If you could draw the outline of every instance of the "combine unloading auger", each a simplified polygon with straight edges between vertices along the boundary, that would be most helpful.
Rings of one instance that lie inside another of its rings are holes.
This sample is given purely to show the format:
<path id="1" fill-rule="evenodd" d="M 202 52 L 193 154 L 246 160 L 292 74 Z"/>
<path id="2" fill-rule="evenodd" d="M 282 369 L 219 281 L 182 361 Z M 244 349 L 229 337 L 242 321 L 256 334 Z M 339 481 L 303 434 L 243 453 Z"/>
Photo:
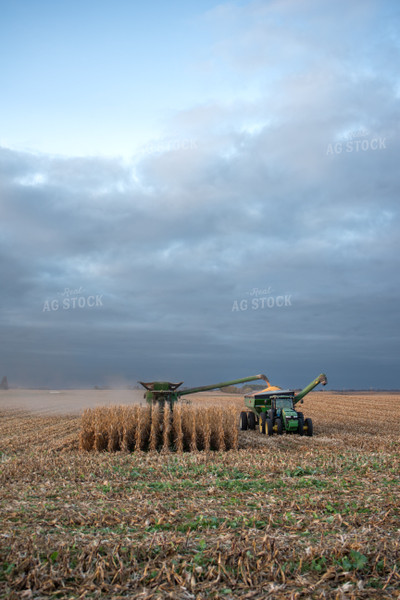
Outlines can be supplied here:
<path id="1" fill-rule="evenodd" d="M 184 382 L 174 383 L 162 381 L 144 382 L 139 381 L 140 384 L 147 390 L 144 395 L 147 402 L 151 404 L 158 403 L 163 408 L 167 402 L 171 409 L 181 396 L 187 395 L 200 392 L 207 391 L 241 383 L 262 379 L 269 385 L 268 377 L 260 373 L 259 375 L 251 376 L 220 383 L 193 388 L 178 390 L 178 389 Z"/>

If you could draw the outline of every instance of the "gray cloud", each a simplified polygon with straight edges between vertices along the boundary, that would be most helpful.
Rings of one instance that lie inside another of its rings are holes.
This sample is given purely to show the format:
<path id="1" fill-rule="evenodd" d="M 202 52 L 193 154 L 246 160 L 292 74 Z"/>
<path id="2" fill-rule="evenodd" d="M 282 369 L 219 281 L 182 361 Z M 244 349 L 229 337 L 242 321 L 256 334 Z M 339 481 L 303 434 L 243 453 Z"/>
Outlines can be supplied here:
<path id="1" fill-rule="evenodd" d="M 393 75 L 397 38 L 384 37 L 390 24 L 373 3 L 340 4 L 350 20 L 342 19 L 340 9 L 325 15 L 315 2 L 304 3 L 311 20 L 303 27 L 295 3 L 283 2 L 255 3 L 239 8 L 228 6 L 208 16 L 217 23 L 222 11 L 228 11 L 233 34 L 239 19 L 246 24 L 236 49 L 229 37 L 214 52 L 242 77 L 248 68 L 258 90 L 253 99 L 233 98 L 231 103 L 216 101 L 177 113 L 167 127 L 176 138 L 196 140 L 188 149 L 180 146 L 126 160 L 114 158 L 65 158 L 0 149 L 0 329 L 1 335 L 0 366 L 12 383 L 53 385 L 101 383 L 114 376 L 133 383 L 139 378 L 184 378 L 190 385 L 262 371 L 278 384 L 298 386 L 325 369 L 334 387 L 398 387 L 395 363 L 399 348 L 399 277 L 399 97 Z M 65 289 L 82 289 L 81 296 L 102 296 L 102 306 L 71 310 L 43 311 L 45 301 L 62 300 Z M 288 306 L 252 310 L 250 291 L 269 288 L 271 296 L 291 296 Z M 385 141 L 381 148 L 347 152 L 346 143 L 378 138 Z M 281 79 L 274 78 L 274 66 L 289 61 Z M 289 19 L 289 26 L 277 31 L 275 21 L 278 15 Z M 248 300 L 248 310 L 232 310 L 234 301 Z M 342 143 L 342 151 L 329 152 L 329 146 Z M 335 24 L 342 23 L 340 40 Z M 350 135 L 363 129 L 362 137 Z"/>

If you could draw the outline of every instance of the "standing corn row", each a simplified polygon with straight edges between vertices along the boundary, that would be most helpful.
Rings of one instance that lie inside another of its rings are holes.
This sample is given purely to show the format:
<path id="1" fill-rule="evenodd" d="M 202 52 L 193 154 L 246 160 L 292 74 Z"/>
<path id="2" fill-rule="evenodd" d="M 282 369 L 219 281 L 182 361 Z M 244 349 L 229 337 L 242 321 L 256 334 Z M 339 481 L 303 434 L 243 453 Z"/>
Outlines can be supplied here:
<path id="1" fill-rule="evenodd" d="M 197 426 L 197 421 L 198 411 L 192 410 L 191 411 L 191 429 L 190 450 L 192 452 L 197 452 L 198 448 L 197 437 L 198 439 L 196 424 Z"/>
<path id="2" fill-rule="evenodd" d="M 153 404 L 151 411 L 151 422 L 150 433 L 149 450 L 156 451 L 159 445 L 160 427 L 160 409 L 158 404 Z"/>
<path id="3" fill-rule="evenodd" d="M 224 425 L 225 417 L 224 413 L 225 412 L 220 409 L 219 408 L 216 417 L 218 428 L 218 442 L 219 450 L 223 451 L 226 449 L 225 438 Z"/>
<path id="4" fill-rule="evenodd" d="M 136 422 L 135 443 L 135 451 L 139 451 L 141 450 L 142 442 L 142 428 L 143 416 L 143 412 L 140 407 L 137 407 L 135 413 L 136 411 Z"/>
<path id="5" fill-rule="evenodd" d="M 163 443 L 162 448 L 163 452 L 168 452 L 170 448 L 171 442 L 171 411 L 167 404 L 164 408 L 163 423 Z"/>
<path id="6" fill-rule="evenodd" d="M 229 412 L 229 419 L 230 423 L 229 427 L 230 431 L 230 447 L 234 450 L 238 450 L 239 434 L 239 430 L 237 426 L 238 419 L 237 408 L 232 407 Z"/>
<path id="7" fill-rule="evenodd" d="M 90 410 L 85 410 L 82 416 L 82 422 L 80 434 L 79 439 L 79 446 L 81 450 L 89 451 L 94 448 L 95 431 L 94 426 L 94 419 L 92 418 L 92 414 Z"/>
<path id="8" fill-rule="evenodd" d="M 167 405 L 161 412 L 160 407 L 127 407 L 123 406 L 103 407 L 86 410 L 82 417 L 82 426 L 80 434 L 80 449 L 86 451 L 94 450 L 99 451 L 162 451 L 167 452 L 173 450 L 180 452 L 189 451 L 193 452 L 214 450 L 223 451 L 238 448 L 238 432 L 236 414 L 233 409 L 224 409 L 213 407 L 201 407 L 183 406 L 178 404 L 172 413 Z"/>
<path id="9" fill-rule="evenodd" d="M 121 418 L 122 414 L 122 407 L 112 407 L 110 411 L 111 412 L 110 416 L 108 432 L 107 449 L 109 452 L 115 451 L 120 449 L 120 438 L 122 434 L 120 423 L 124 423 Z"/>
<path id="10" fill-rule="evenodd" d="M 211 443 L 211 428 L 209 416 L 209 412 L 208 414 L 204 410 L 201 414 L 201 419 L 202 431 L 204 443 L 204 449 L 206 452 L 210 451 Z"/>
<path id="11" fill-rule="evenodd" d="M 105 417 L 105 413 L 104 409 L 100 409 L 95 416 L 94 423 L 94 444 L 95 450 L 100 451 L 106 450 L 108 443 L 107 422 L 104 417 Z"/>
<path id="12" fill-rule="evenodd" d="M 137 425 L 135 412 L 128 407 L 124 407 L 124 410 L 122 422 L 122 433 L 121 450 L 125 452 L 129 452 L 133 450 L 135 446 L 135 434 Z"/>
<path id="13" fill-rule="evenodd" d="M 184 439 L 183 439 L 182 416 L 182 408 L 180 404 L 173 410 L 173 429 L 175 434 L 174 439 L 176 450 L 178 452 L 183 452 L 183 443 Z"/>

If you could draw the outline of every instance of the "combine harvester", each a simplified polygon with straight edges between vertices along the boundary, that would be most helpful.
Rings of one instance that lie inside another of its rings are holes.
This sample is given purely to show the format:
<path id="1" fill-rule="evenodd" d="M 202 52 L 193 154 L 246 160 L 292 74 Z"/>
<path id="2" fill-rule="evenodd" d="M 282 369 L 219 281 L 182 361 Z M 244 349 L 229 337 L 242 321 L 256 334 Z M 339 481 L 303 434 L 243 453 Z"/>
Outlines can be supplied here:
<path id="1" fill-rule="evenodd" d="M 327 382 L 326 374 L 321 374 L 301 391 L 297 392 L 290 390 L 283 390 L 276 386 L 271 386 L 268 381 L 268 387 L 260 392 L 247 395 L 244 398 L 245 404 L 249 410 L 248 412 L 244 411 L 240 413 L 240 429 L 244 431 L 248 429 L 253 430 L 258 426 L 260 433 L 264 434 L 273 435 L 273 433 L 282 434 L 283 432 L 311 436 L 313 435 L 313 426 L 311 418 L 304 419 L 303 413 L 296 410 L 295 405 L 300 402 L 303 403 L 303 398 L 320 383 L 325 386 Z"/>
<path id="2" fill-rule="evenodd" d="M 231 406 L 226 410 L 222 410 L 220 401 L 219 406 L 180 406 L 173 408 L 182 396 L 261 379 L 268 384 L 268 380 L 265 375 L 256 375 L 215 384 L 186 389 L 178 389 L 183 382 L 175 383 L 164 381 L 139 382 L 146 390 L 144 394 L 148 406 L 101 406 L 83 411 L 82 424 L 79 440 L 79 448 L 84 451 L 154 451 L 175 452 L 208 450 L 224 451 L 238 448 L 237 409 Z"/>
<path id="3" fill-rule="evenodd" d="M 178 389 L 184 382 L 174 383 L 162 381 L 149 382 L 147 383 L 139 381 L 139 383 L 147 390 L 144 395 L 144 397 L 149 404 L 154 404 L 158 403 L 162 410 L 167 402 L 171 410 L 173 410 L 174 404 L 183 396 L 195 393 L 211 390 L 260 379 L 265 380 L 269 386 L 269 381 L 265 375 L 261 374 L 225 382 L 193 388 L 178 390 Z"/>

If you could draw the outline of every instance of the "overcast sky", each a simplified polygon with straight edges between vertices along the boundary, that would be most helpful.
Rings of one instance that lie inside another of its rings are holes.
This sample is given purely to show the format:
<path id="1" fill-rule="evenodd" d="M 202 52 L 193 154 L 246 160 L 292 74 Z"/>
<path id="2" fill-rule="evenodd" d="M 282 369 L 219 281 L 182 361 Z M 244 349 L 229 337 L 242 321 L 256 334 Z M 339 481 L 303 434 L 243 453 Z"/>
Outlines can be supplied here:
<path id="1" fill-rule="evenodd" d="M 327 373 L 330 388 L 399 388 L 399 344 L 400 32 L 399 3 L 387 0 L 295 0 L 216 2 L 209 0 L 149 1 L 55 0 L 0 0 L 0 378 L 7 374 L 10 385 L 58 387 L 129 384 L 153 379 L 184 380 L 187 385 L 206 384 L 262 372 L 282 387 L 302 387 L 321 372 Z"/>

